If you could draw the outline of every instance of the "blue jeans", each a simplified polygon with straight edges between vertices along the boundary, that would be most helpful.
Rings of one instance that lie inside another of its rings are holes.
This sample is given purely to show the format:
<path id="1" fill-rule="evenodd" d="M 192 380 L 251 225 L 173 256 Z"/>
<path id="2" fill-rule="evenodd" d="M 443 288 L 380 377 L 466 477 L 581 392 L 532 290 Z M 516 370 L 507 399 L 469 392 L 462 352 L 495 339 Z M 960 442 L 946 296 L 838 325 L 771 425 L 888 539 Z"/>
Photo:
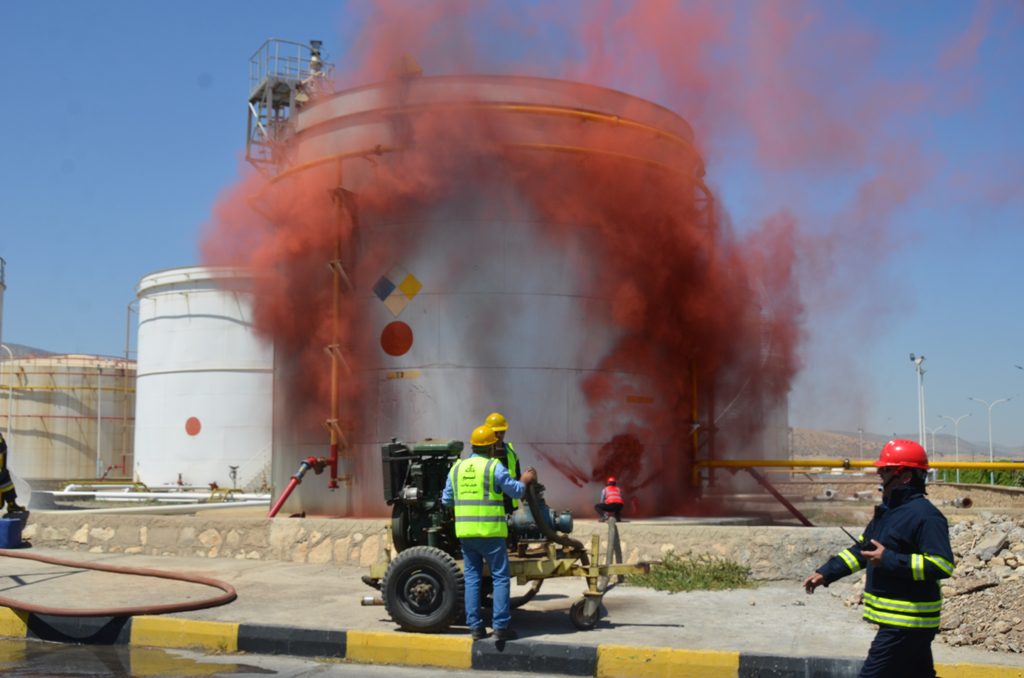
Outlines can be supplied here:
<path id="1" fill-rule="evenodd" d="M 461 544 L 464 561 L 465 603 L 467 625 L 472 629 L 483 626 L 483 621 L 480 616 L 480 595 L 484 559 L 489 566 L 493 582 L 493 610 L 492 625 L 495 630 L 508 628 L 510 621 L 510 574 L 506 540 L 502 538 L 463 538 Z"/>

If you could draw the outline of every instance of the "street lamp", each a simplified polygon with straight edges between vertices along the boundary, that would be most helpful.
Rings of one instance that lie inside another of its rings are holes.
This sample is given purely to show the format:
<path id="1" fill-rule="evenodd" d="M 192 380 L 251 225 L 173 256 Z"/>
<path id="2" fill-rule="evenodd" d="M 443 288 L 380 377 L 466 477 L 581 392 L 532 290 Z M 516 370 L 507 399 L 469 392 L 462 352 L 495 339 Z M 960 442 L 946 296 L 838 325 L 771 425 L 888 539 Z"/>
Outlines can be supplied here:
<path id="1" fill-rule="evenodd" d="M 958 426 L 961 419 L 971 416 L 969 413 L 956 418 L 943 415 L 938 415 L 942 418 L 953 422 L 955 433 L 955 461 L 959 463 L 959 443 Z M 959 466 L 956 470 L 956 482 L 960 483 L 960 469 Z"/>
<path id="2" fill-rule="evenodd" d="M 915 365 L 915 370 L 917 375 L 918 389 L 918 416 L 919 420 L 918 427 L 918 441 L 922 446 L 926 446 L 925 429 L 925 413 L 924 384 L 923 380 L 925 371 L 922 366 L 925 359 L 924 355 L 917 356 L 913 353 L 909 353 L 910 361 Z"/>
<path id="3" fill-rule="evenodd" d="M 859 446 L 859 455 L 858 459 L 863 461 L 863 428 L 858 428 Z"/>
<path id="4" fill-rule="evenodd" d="M 993 407 L 998 404 L 1012 400 L 1012 397 L 997 400 L 990 403 L 979 398 L 969 397 L 969 400 L 973 400 L 984 404 L 988 409 L 988 428 L 990 463 L 994 463 L 992 432 L 992 420 L 991 415 Z M 990 484 L 994 486 L 994 471 L 990 469 Z"/>

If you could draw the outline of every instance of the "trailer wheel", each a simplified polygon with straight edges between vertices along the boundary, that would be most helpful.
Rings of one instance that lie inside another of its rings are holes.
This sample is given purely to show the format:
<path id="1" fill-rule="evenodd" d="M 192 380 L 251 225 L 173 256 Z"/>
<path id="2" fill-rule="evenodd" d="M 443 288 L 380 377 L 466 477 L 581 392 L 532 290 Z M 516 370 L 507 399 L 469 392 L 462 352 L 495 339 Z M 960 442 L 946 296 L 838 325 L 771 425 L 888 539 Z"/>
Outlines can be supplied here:
<path id="1" fill-rule="evenodd" d="M 599 616 L 597 612 L 589 616 L 584 613 L 586 600 L 580 600 L 572 604 L 569 613 L 571 622 L 578 630 L 592 630 L 596 626 Z"/>
<path id="2" fill-rule="evenodd" d="M 380 585 L 386 609 L 391 618 L 404 630 L 416 632 L 435 633 L 448 629 L 455 621 L 464 604 L 464 578 L 456 562 L 450 555 L 437 548 L 426 546 L 416 546 L 401 552 L 390 564 Z"/>
<path id="3" fill-rule="evenodd" d="M 395 547 L 396 552 L 402 552 L 411 547 L 408 537 L 408 512 L 406 508 L 396 503 L 393 505 L 392 520 L 392 541 Z"/>

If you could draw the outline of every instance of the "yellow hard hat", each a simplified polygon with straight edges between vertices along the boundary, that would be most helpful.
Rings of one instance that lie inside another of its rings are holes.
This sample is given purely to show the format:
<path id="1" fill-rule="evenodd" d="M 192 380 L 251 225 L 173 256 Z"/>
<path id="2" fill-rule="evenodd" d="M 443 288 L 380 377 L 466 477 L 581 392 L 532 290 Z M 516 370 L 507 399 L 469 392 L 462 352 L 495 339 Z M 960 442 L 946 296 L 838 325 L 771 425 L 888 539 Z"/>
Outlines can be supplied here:
<path id="1" fill-rule="evenodd" d="M 507 431 L 509 427 L 508 421 L 506 419 L 500 412 L 494 412 L 487 416 L 484 424 L 495 431 Z"/>
<path id="2" fill-rule="evenodd" d="M 472 432 L 471 439 L 471 445 L 474 447 L 486 447 L 494 444 L 498 441 L 493 429 L 490 426 L 484 425 L 477 428 Z"/>

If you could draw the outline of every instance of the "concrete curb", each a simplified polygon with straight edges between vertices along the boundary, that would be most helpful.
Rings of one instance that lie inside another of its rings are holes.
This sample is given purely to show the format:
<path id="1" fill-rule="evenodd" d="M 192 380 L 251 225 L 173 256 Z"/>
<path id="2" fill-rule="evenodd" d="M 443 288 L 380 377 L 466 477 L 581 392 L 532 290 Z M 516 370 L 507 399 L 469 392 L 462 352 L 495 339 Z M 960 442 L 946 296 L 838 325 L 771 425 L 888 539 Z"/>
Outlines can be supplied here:
<path id="1" fill-rule="evenodd" d="M 490 639 L 474 642 L 468 636 L 413 634 L 394 632 L 321 630 L 282 626 L 202 621 L 159 616 L 78 618 L 31 614 L 0 607 L 0 637 L 87 644 L 120 644 L 143 648 L 186 648 L 222 652 L 236 652 L 344 659 L 359 663 L 389 664 L 497 671 L 510 671 L 612 678 L 666 678 L 683 675 L 704 678 L 779 678 L 856 677 L 863 662 L 859 659 L 826 657 L 796 657 L 743 652 L 699 650 L 605 644 L 590 646 L 520 640 L 507 643 Z M 978 664 L 939 664 L 936 671 L 941 678 L 1024 678 L 1024 667 Z"/>

